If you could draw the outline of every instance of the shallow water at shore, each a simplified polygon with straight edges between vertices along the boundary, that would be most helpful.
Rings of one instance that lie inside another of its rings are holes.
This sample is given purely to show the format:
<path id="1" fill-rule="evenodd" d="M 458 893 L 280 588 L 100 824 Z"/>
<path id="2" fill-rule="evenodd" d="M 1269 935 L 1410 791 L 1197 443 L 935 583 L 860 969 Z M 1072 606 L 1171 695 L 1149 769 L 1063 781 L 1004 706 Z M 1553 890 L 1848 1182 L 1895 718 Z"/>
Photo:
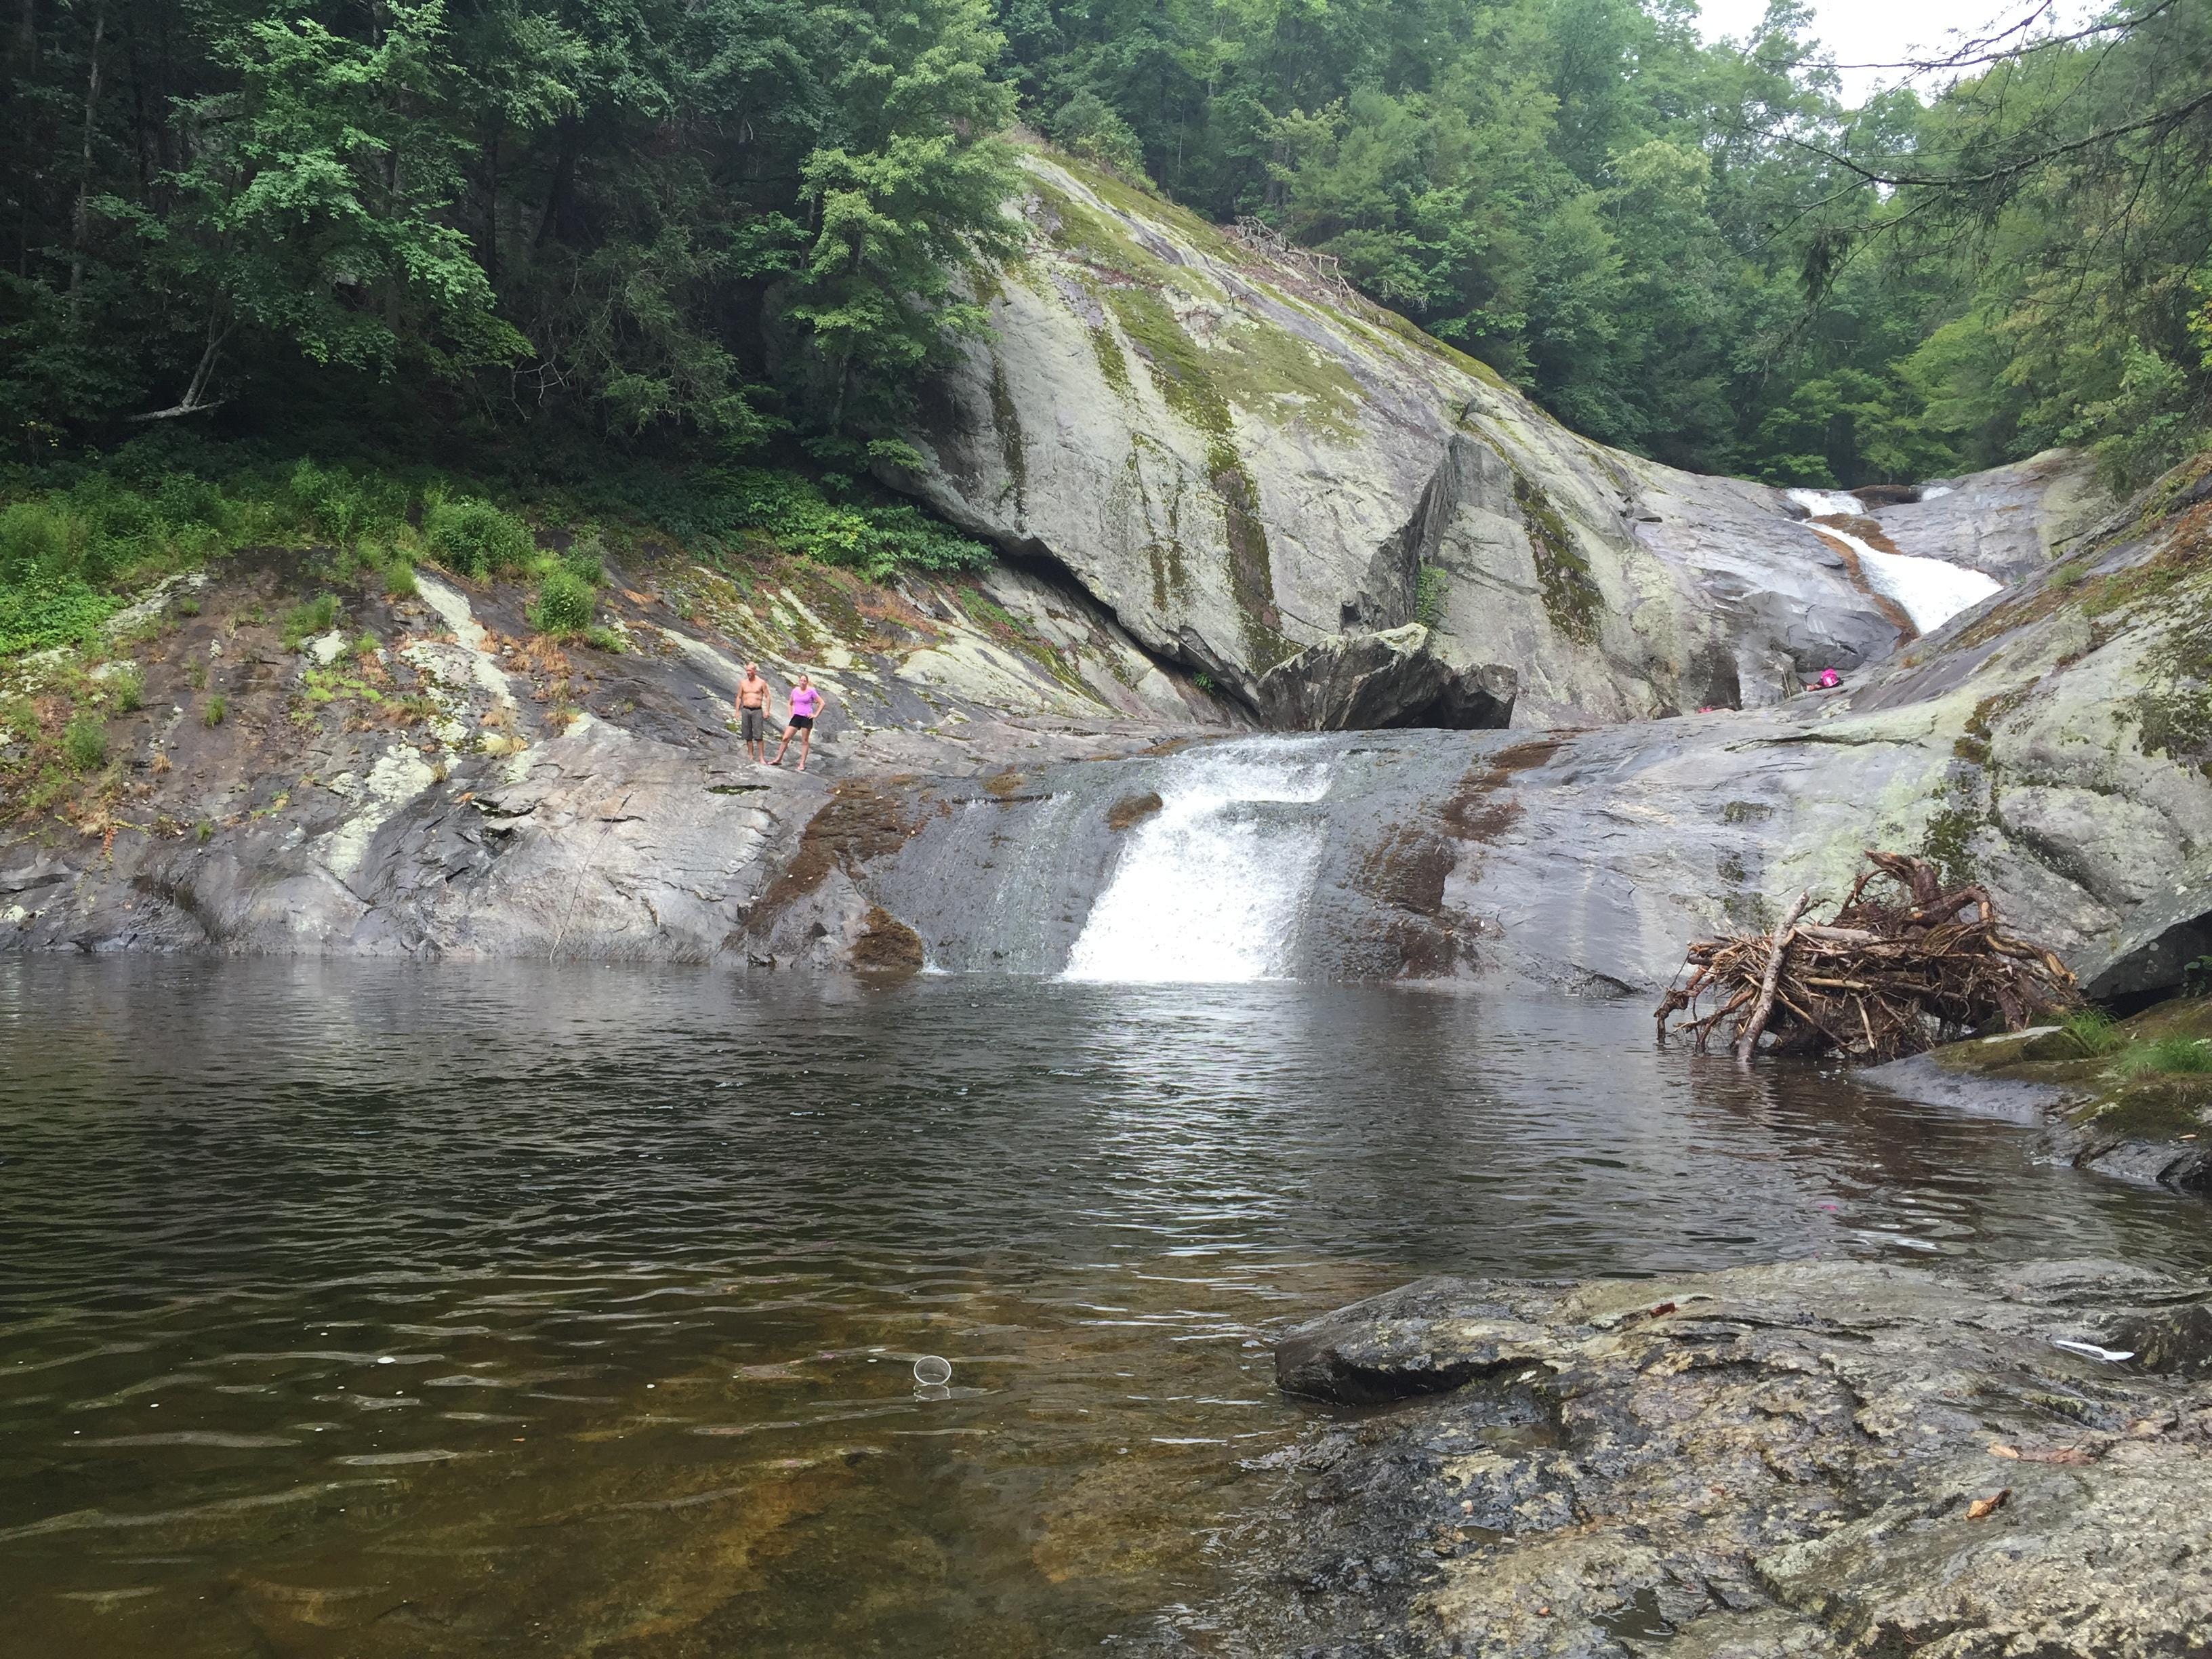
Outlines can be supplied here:
<path id="1" fill-rule="evenodd" d="M 950 978 L 877 992 L 691 973 L 493 965 L 53 961 L 0 959 L 0 1582 L 22 1651 L 82 1654 L 1057 1653 L 1142 1632 L 1157 1608 L 1203 1599 L 1277 1478 L 1249 1466 L 1311 1419 L 1273 1393 L 1267 1344 L 1282 1325 L 1422 1272 L 1651 1273 L 1791 1256 L 2106 1255 L 2199 1273 L 2212 1261 L 2197 1203 L 2033 1164 L 2031 1131 L 1894 1102 L 1814 1072 L 1655 1053 L 1643 1006 L 1316 985 L 1122 988 Z M 929 1352 L 954 1365 L 945 1397 L 919 1395 L 910 1364 Z"/>

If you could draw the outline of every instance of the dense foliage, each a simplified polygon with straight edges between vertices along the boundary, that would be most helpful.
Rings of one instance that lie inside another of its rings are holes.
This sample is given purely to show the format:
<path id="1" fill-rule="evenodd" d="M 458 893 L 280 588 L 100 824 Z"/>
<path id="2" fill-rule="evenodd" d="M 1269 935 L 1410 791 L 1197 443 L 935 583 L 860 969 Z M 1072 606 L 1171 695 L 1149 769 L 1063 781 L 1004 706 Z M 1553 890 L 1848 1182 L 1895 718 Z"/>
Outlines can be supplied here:
<path id="1" fill-rule="evenodd" d="M 2071 40 L 2012 35 L 1920 77 L 1930 97 L 1896 90 L 1855 112 L 1840 106 L 1802 4 L 1775 0 L 1749 42 L 1704 46 L 1682 0 L 1346 0 L 1205 4 L 1150 0 L 1002 0 L 1002 21 L 1025 97 L 1060 142 L 1110 164 L 1145 170 L 1170 193 L 1216 216 L 1258 211 L 1297 240 L 1337 254 L 1357 284 L 1525 384 L 1569 423 L 1596 437 L 1686 465 L 1821 484 L 1911 478 L 1993 463 L 2063 441 L 2098 443 L 2117 480 L 2134 482 L 2203 437 L 2212 336 L 2212 9 L 2196 0 L 2131 0 Z"/>
<path id="2" fill-rule="evenodd" d="M 1854 112 L 1841 107 L 1802 5 L 1777 0 L 1749 42 L 1705 46 L 1686 0 L 14 0 L 7 33 L 0 200 L 0 406 L 20 459 L 99 446 L 168 422 L 276 441 L 338 428 L 362 451 L 568 454 L 569 480 L 625 452 L 720 466 L 770 445 L 831 474 L 831 495 L 735 478 L 750 515 L 848 563 L 966 557 L 926 522 L 836 504 L 836 478 L 889 452 L 918 373 L 982 316 L 961 298 L 960 268 L 1004 245 L 1014 118 L 1219 220 L 1249 212 L 1340 258 L 1357 284 L 1517 380 L 1579 430 L 1681 465 L 1823 484 L 1930 476 L 2074 441 L 2095 445 L 2116 481 L 2136 480 L 2203 436 L 2212 354 L 2212 9 L 2199 0 L 2124 0 L 2100 27 L 2026 50 L 2013 38 Z M 429 530 L 463 564 L 500 558 L 481 524 L 449 514 Z"/>
<path id="3" fill-rule="evenodd" d="M 333 391 L 386 418 L 518 424 L 544 414 L 587 422 L 600 440 L 659 435 L 744 447 L 782 425 L 849 448 L 945 335 L 977 321 L 952 295 L 951 275 L 1000 233 L 1012 94 L 990 74 L 1000 45 L 979 0 L 18 0 L 6 80 L 5 275 L 0 275 L 0 402 L 31 442 L 132 417 L 182 417 L 233 397 L 270 406 Z"/>
<path id="4" fill-rule="evenodd" d="M 277 461 L 252 445 L 205 445 L 167 434 L 131 441 L 103 457 L 56 461 L 5 480 L 17 497 L 0 508 L 0 655 L 96 639 L 122 602 L 115 593 L 244 547 L 321 547 L 327 575 L 380 583 L 395 596 L 412 593 L 416 563 L 428 561 L 466 579 L 537 577 L 547 630 L 574 633 L 591 623 L 583 595 L 605 580 L 602 555 L 610 542 L 628 553 L 665 535 L 680 536 L 692 557 L 789 553 L 878 579 L 902 567 L 947 574 L 982 566 L 990 551 L 906 505 L 832 499 L 820 485 L 784 470 L 606 465 L 580 487 L 538 483 L 503 502 L 435 470 Z M 572 544 L 562 552 L 544 550 L 517 507 L 525 505 L 539 518 L 563 527 Z"/>

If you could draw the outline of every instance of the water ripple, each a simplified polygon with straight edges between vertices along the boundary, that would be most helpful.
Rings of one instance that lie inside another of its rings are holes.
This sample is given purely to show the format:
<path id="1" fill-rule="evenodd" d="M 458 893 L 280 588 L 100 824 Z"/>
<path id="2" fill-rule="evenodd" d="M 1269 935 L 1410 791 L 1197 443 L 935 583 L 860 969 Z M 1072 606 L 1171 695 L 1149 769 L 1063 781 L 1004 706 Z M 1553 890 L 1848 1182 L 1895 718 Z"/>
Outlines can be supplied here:
<path id="1" fill-rule="evenodd" d="M 1305 1420 L 1273 1390 L 1267 1343 L 1284 1323 L 1417 1273 L 1650 1273 L 1783 1256 L 2107 1255 L 2200 1271 L 2212 1253 L 2191 1206 L 2032 1164 L 2026 1131 L 1905 1106 L 1808 1068 L 1744 1070 L 1654 1051 L 1638 1008 L 1287 985 L 1158 989 L 939 979 L 878 994 L 690 974 L 471 965 L 54 962 L 0 958 L 0 1585 L 27 1651 L 178 1656 L 321 1646 L 373 1658 L 428 1654 L 1069 1650 L 1140 1626 L 1146 1609 L 1203 1594 L 1212 1539 L 1267 1497 L 1263 1453 Z M 925 1398 L 909 1369 L 923 1353 L 951 1360 L 957 1385 Z"/>

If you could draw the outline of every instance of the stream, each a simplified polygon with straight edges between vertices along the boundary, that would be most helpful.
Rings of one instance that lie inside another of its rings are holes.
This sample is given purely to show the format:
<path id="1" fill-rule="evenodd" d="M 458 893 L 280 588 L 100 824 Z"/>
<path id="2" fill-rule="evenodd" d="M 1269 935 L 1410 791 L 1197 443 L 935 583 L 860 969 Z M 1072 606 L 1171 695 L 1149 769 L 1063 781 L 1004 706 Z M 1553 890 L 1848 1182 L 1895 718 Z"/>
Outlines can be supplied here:
<path id="1" fill-rule="evenodd" d="M 17 1652 L 59 1655 L 1049 1654 L 1145 1638 L 1164 1609 L 1200 1603 L 1280 1492 L 1267 1459 L 1318 1416 L 1274 1392 L 1268 1344 L 1285 1325 L 1424 1272 L 1642 1274 L 1784 1257 L 2118 1256 L 2196 1272 L 2212 1263 L 2197 1203 L 2033 1164 L 2030 1130 L 1902 1103 L 1820 1072 L 1656 1052 L 1643 1005 L 1289 982 L 1146 986 L 946 975 L 878 991 L 710 973 L 517 965 L 0 959 L 0 1580 Z M 948 1388 L 916 1388 L 921 1355 L 951 1362 Z"/>

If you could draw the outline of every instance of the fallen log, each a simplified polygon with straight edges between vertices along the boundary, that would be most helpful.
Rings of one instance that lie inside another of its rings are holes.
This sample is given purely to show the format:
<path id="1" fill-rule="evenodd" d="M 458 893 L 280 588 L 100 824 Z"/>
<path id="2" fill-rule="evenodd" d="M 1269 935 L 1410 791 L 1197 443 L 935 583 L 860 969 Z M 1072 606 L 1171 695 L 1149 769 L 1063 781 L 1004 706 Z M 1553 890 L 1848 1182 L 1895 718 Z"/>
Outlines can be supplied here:
<path id="1" fill-rule="evenodd" d="M 2078 1005 L 2074 977 L 2050 949 L 2005 933 L 1993 898 L 1978 884 L 1945 891 L 1937 868 L 1923 858 L 1868 849 L 1868 864 L 1832 917 L 1823 923 L 1802 921 L 1811 897 L 1801 893 L 1771 933 L 1695 940 L 1685 951 L 1688 979 L 1670 988 L 1655 1014 L 1662 1043 L 1676 1015 L 1684 1016 L 1674 1030 L 1704 1053 L 1717 1031 L 1733 1021 L 1729 1043 L 1741 1058 L 1759 1051 L 1875 1060 L 1893 1058 L 1978 1031 L 2013 1030 Z"/>

